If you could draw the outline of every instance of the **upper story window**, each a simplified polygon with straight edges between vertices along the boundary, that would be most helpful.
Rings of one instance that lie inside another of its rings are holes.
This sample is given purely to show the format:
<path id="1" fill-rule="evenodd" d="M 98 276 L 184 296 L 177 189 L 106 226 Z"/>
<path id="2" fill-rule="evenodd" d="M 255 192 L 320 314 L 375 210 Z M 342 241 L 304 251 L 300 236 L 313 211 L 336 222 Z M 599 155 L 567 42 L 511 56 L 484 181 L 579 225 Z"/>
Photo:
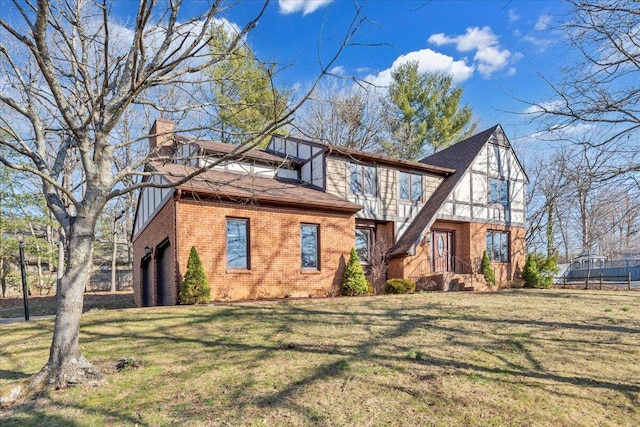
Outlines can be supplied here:
<path id="1" fill-rule="evenodd" d="M 301 240 L 301 267 L 305 269 L 319 269 L 319 226 L 315 224 L 301 224 L 300 230 Z"/>
<path id="2" fill-rule="evenodd" d="M 412 174 L 405 172 L 400 172 L 399 180 L 400 184 L 399 195 L 400 200 L 415 202 L 421 201 L 423 196 L 422 185 L 422 175 L 416 174 Z"/>
<path id="3" fill-rule="evenodd" d="M 376 194 L 376 170 L 374 166 L 359 165 L 354 163 L 350 163 L 350 188 L 351 194 L 357 194 L 375 196 Z"/>
<path id="4" fill-rule="evenodd" d="M 508 181 L 500 179 L 495 178 L 491 178 L 490 183 L 490 204 L 499 204 L 504 206 L 508 206 L 509 201 L 508 192 Z"/>
<path id="5" fill-rule="evenodd" d="M 234 269 L 250 269 L 249 258 L 249 219 L 227 219 L 226 224 L 227 256 L 227 268 Z"/>

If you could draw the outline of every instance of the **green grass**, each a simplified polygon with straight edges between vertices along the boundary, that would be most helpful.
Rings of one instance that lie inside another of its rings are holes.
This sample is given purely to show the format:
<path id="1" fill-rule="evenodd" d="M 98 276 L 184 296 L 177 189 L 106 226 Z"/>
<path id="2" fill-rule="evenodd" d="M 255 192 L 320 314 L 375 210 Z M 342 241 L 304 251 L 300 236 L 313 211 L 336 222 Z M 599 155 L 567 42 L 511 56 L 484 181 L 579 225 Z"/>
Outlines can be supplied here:
<path id="1" fill-rule="evenodd" d="M 240 304 L 85 312 L 79 345 L 87 358 L 105 367 L 126 356 L 139 360 L 142 366 L 108 374 L 108 383 L 98 388 L 79 387 L 50 393 L 0 414 L 1 426 L 158 426 L 162 425 L 227 426 L 352 426 L 365 425 L 440 426 L 463 425 L 547 426 L 640 425 L 640 315 L 640 293 L 616 291 L 518 290 L 495 293 L 433 293 L 397 296 L 251 302 Z M 46 361 L 52 330 L 52 319 L 0 326 L 0 388 L 34 374 Z M 616 312 L 615 323 L 611 323 L 605 307 L 630 307 Z"/>
<path id="2" fill-rule="evenodd" d="M 85 295 L 83 311 L 85 312 L 98 309 L 109 309 L 130 308 L 135 307 L 132 292 L 118 292 L 113 294 L 104 293 L 89 293 Z M 42 316 L 55 314 L 56 308 L 56 301 L 55 296 L 30 296 L 28 302 L 30 316 Z M 22 296 L 14 298 L 0 299 L 0 318 L 15 318 L 24 317 L 24 304 Z"/>

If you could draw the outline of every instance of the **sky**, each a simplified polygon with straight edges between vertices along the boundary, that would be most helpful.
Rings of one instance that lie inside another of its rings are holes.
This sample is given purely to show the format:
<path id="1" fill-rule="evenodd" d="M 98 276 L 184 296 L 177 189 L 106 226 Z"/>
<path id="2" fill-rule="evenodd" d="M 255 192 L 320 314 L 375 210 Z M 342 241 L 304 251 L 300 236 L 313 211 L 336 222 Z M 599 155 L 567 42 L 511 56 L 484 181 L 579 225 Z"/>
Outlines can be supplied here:
<path id="1" fill-rule="evenodd" d="M 556 80 L 566 52 L 566 40 L 559 28 L 566 12 L 563 1 L 456 1 L 370 0 L 361 4 L 360 18 L 367 18 L 350 41 L 352 45 L 343 51 L 331 69 L 335 74 L 360 78 L 382 86 L 389 84 L 391 68 L 409 60 L 417 60 L 421 71 L 443 71 L 452 74 L 454 81 L 464 88 L 463 102 L 472 108 L 481 130 L 500 123 L 511 141 L 527 139 L 536 129 L 522 113 L 530 106 L 525 102 L 545 102 L 552 94 L 545 79 Z M 354 17 L 355 7 L 352 0 L 280 0 L 271 3 L 256 28 L 248 37 L 248 43 L 260 57 L 275 61 L 286 67 L 278 77 L 280 84 L 286 87 L 306 87 L 335 53 Z M 251 1 L 243 3 L 228 14 L 227 19 L 239 24 L 247 20 L 259 2 Z"/>
<path id="2" fill-rule="evenodd" d="M 277 63 L 281 69 L 275 80 L 281 88 L 303 90 L 309 87 L 321 70 L 336 54 L 356 16 L 356 7 L 361 8 L 359 16 L 361 23 L 329 71 L 340 76 L 353 77 L 382 86 L 389 84 L 391 68 L 409 60 L 418 61 L 420 71 L 443 71 L 451 74 L 455 82 L 464 89 L 463 102 L 471 107 L 481 130 L 501 123 L 511 142 L 526 141 L 537 130 L 522 113 L 530 106 L 526 102 L 536 103 L 548 101 L 552 91 L 543 78 L 555 81 L 566 56 L 566 38 L 557 28 L 563 21 L 565 2 L 542 0 L 448 1 L 428 0 L 271 0 L 256 28 L 247 35 L 247 41 L 259 58 Z M 220 16 L 239 28 L 256 16 L 264 2 L 257 0 L 240 0 Z M 112 18 L 126 26 L 132 22 L 138 5 L 138 0 L 113 0 Z M 181 19 L 185 20 L 207 10 L 213 0 L 184 0 Z M 0 6 L 11 6 L 7 0 L 0 0 Z M 12 7 L 0 7 L 7 13 Z"/>

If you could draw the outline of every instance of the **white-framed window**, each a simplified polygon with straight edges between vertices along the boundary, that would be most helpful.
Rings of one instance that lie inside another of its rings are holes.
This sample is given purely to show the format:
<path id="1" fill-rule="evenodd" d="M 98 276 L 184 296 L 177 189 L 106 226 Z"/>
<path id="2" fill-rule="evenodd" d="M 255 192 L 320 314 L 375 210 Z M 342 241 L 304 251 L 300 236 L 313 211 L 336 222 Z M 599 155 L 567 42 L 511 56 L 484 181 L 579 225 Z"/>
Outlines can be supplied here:
<path id="1" fill-rule="evenodd" d="M 422 175 L 418 174 L 413 174 L 405 172 L 399 172 L 399 198 L 404 201 L 419 202 L 421 201 L 423 196 Z"/>
<path id="2" fill-rule="evenodd" d="M 300 228 L 301 244 L 301 267 L 304 269 L 314 269 L 319 270 L 319 256 L 320 252 L 319 233 L 319 225 L 315 224 L 301 224 Z"/>

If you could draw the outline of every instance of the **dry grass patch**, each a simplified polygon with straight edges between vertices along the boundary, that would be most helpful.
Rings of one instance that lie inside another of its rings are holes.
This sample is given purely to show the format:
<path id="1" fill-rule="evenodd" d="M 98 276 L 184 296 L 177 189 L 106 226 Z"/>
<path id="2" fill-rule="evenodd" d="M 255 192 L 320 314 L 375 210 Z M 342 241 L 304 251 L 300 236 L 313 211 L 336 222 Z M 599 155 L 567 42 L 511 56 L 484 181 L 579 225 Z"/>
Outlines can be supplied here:
<path id="1" fill-rule="evenodd" d="M 640 425 L 640 349 L 640 293 L 604 291 L 520 290 L 495 293 L 434 293 L 417 295 L 246 303 L 226 306 L 174 307 L 85 313 L 80 346 L 88 359 L 110 365 L 127 355 L 140 362 L 140 366 L 109 375 L 108 384 L 97 389 L 79 388 L 48 394 L 0 416 L 2 426 L 45 425 L 85 426 L 104 425 L 321 425 L 439 425 Z M 0 387 L 35 373 L 46 359 L 53 321 L 41 321 L 28 324 L 1 325 L 2 345 L 0 352 Z"/>

